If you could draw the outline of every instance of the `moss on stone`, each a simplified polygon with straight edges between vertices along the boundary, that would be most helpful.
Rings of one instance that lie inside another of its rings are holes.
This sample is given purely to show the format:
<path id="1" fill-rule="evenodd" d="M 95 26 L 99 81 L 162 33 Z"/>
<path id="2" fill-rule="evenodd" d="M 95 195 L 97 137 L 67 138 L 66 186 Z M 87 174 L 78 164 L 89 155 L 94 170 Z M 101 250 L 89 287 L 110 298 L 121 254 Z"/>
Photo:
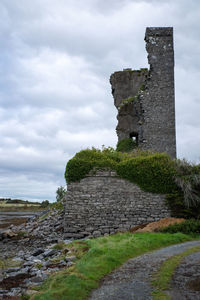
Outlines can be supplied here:
<path id="1" fill-rule="evenodd" d="M 124 98 L 121 102 L 120 108 L 127 104 L 129 104 L 136 100 L 137 99 L 136 95 L 135 97 L 129 97 L 125 99 Z"/>
<path id="2" fill-rule="evenodd" d="M 135 101 L 139 99 L 140 95 L 141 92 L 144 91 L 145 91 L 145 85 L 146 84 L 142 83 L 136 95 L 135 96 L 131 96 L 127 98 L 122 100 L 120 106 L 119 105 L 119 110 L 123 108 L 124 106 L 134 102 Z"/>

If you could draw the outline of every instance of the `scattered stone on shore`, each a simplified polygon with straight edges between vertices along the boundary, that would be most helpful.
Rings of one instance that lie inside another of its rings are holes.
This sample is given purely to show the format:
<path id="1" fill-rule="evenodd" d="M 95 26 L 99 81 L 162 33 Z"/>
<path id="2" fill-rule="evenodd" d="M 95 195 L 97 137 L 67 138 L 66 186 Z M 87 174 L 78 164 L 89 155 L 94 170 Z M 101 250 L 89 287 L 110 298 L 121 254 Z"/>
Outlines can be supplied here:
<path id="1" fill-rule="evenodd" d="M 2 276 L 0 279 L 0 298 L 3 296 L 20 296 L 26 294 L 26 290 L 30 287 L 34 288 L 32 287 L 39 285 L 53 272 L 57 271 L 62 268 L 65 268 L 71 266 L 76 258 L 75 256 L 67 257 L 63 255 L 61 250 L 47 248 L 40 252 L 39 250 L 37 254 L 35 248 L 32 252 L 28 251 L 20 251 L 14 258 L 13 256 L 13 261 L 21 261 L 20 267 L 16 267 L 6 268 L 2 270 Z M 70 241 L 62 241 L 67 244 Z"/>
<path id="2" fill-rule="evenodd" d="M 26 294 L 30 295 L 34 293 L 34 286 L 40 285 L 51 273 L 57 271 L 62 268 L 66 268 L 74 264 L 75 256 L 68 257 L 67 254 L 71 255 L 69 249 L 65 248 L 64 253 L 60 250 L 54 248 L 55 244 L 58 243 L 68 244 L 72 240 L 64 240 L 63 235 L 63 220 L 64 212 L 62 211 L 53 210 L 42 216 L 35 216 L 31 218 L 25 223 L 18 226 L 11 225 L 9 228 L 0 232 L 0 246 L 1 250 L 0 255 L 0 259 L 6 262 L 11 259 L 18 265 L 10 267 L 5 265 L 3 269 L 0 269 L 0 299 L 19 299 L 22 295 Z"/>
<path id="3" fill-rule="evenodd" d="M 17 299 L 23 295 L 29 294 L 30 295 L 34 293 L 34 286 L 40 285 L 52 272 L 56 272 L 62 268 L 67 268 L 74 264 L 76 258 L 66 246 L 63 251 L 60 250 L 54 246 L 58 243 L 67 244 L 73 240 L 65 240 L 63 227 L 64 211 L 53 210 L 42 216 L 35 216 L 29 219 L 29 221 L 18 226 L 11 225 L 8 229 L 0 232 L 0 246 L 1 250 L 0 255 L 0 259 L 5 261 L 11 259 L 16 262 L 17 266 L 6 266 L 2 269 L 0 269 L 0 299 Z M 140 230 L 138 230 L 138 226 L 130 230 L 133 232 L 149 232 L 176 222 L 180 222 L 185 219 L 166 218 L 156 222 L 140 225 Z"/>
<path id="4" fill-rule="evenodd" d="M 12 238 L 18 235 L 9 229 L 6 230 L 4 230 L 0 232 L 0 240 L 7 239 L 8 238 Z"/>
<path id="5" fill-rule="evenodd" d="M 0 241 L 9 239 L 13 238 L 17 239 L 26 238 L 33 238 L 42 239 L 44 242 L 49 243 L 58 242 L 56 241 L 63 238 L 63 225 L 64 211 L 52 210 L 43 215 L 31 217 L 27 222 L 22 224 L 18 226 L 10 225 L 7 229 L 0 231 Z"/>

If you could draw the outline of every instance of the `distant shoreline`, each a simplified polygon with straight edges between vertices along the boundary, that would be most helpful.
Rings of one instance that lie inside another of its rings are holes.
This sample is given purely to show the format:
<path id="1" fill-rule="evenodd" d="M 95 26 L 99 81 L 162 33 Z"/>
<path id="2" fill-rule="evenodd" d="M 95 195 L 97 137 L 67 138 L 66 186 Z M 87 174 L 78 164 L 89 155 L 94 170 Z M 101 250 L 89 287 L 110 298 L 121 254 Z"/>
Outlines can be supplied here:
<path id="1" fill-rule="evenodd" d="M 37 210 L 30 210 L 30 207 L 29 210 L 25 211 L 26 210 L 22 211 L 17 210 L 13 211 L 9 210 L 5 211 L 0 210 L 0 231 L 3 230 L 7 229 L 10 225 L 19 225 L 26 222 L 29 218 L 33 217 L 40 214 L 41 211 L 45 211 L 43 210 L 45 209 L 36 211 Z"/>
<path id="2" fill-rule="evenodd" d="M 19 212 L 28 211 L 42 211 L 45 209 L 43 208 L 42 207 L 38 205 L 39 206 L 25 206 L 27 205 L 23 206 L 1 206 L 1 203 L 0 205 L 0 211 L 2 212 L 6 212 L 10 211 L 14 212 L 14 211 L 18 212 L 19 210 Z"/>
<path id="3" fill-rule="evenodd" d="M 38 215 L 47 209 L 48 208 L 43 205 L 46 201 L 48 206 L 49 202 L 46 200 L 42 203 L 32 202 L 26 201 L 28 200 L 13 199 L 13 200 L 9 198 L 0 198 L 0 230 L 4 230 L 8 228 L 11 225 L 16 225 L 16 226 L 26 222 L 28 219 L 36 215 Z"/>

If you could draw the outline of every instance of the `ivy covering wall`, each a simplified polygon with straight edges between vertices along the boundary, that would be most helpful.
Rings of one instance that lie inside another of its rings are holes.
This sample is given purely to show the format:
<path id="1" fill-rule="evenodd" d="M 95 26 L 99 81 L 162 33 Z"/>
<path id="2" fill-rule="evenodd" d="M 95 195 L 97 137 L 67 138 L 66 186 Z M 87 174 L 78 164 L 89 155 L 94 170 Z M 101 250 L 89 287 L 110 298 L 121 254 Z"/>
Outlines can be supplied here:
<path id="1" fill-rule="evenodd" d="M 167 202 L 172 212 L 172 216 L 179 216 L 187 218 L 193 217 L 200 218 L 200 203 L 199 199 L 200 191 L 200 165 L 192 165 L 180 160 L 172 160 L 166 153 L 153 153 L 146 151 L 135 150 L 131 153 L 126 153 L 114 150 L 114 149 L 110 147 L 100 150 L 95 148 L 83 150 L 77 153 L 73 158 L 69 160 L 66 166 L 65 175 L 66 182 L 68 183 L 79 181 L 89 174 L 94 173 L 98 170 L 110 169 L 116 171 L 117 175 L 120 177 L 136 184 L 143 190 L 147 192 L 162 194 L 166 194 Z"/>
<path id="2" fill-rule="evenodd" d="M 100 150 L 93 148 L 80 151 L 68 162 L 66 167 L 65 176 L 67 183 L 79 181 L 86 176 L 89 172 L 106 168 L 115 170 L 120 177 L 128 180 L 139 185 L 144 191 L 155 193 L 161 193 L 166 194 L 176 189 L 176 185 L 174 181 L 174 177 L 176 173 L 176 169 L 173 162 L 167 154 L 161 153 L 139 152 L 130 154 L 118 152 L 111 148 Z"/>

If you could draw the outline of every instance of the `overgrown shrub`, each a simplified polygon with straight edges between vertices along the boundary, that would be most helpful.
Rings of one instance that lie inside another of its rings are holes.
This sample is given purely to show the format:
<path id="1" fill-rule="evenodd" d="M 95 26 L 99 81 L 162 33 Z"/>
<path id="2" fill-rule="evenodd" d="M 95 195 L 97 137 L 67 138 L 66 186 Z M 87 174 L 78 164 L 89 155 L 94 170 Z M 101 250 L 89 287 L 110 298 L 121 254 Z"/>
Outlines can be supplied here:
<path id="1" fill-rule="evenodd" d="M 173 178 L 175 174 L 174 164 L 167 154 L 154 153 L 146 155 L 145 151 L 139 154 L 132 154 L 122 153 L 115 151 L 112 148 L 100 150 L 94 148 L 92 149 L 83 150 L 76 154 L 67 164 L 65 174 L 66 181 L 69 182 L 79 181 L 87 175 L 91 170 L 108 168 L 109 169 L 115 170 L 120 177 L 126 179 L 139 185 L 143 190 L 155 193 L 168 193 L 177 188 L 176 187 Z"/>
<path id="2" fill-rule="evenodd" d="M 185 205 L 184 196 L 183 192 L 180 190 L 178 190 L 174 192 L 167 195 L 166 198 L 166 202 L 169 208 L 170 208 L 172 218 L 173 217 L 189 219 L 193 218 L 197 219 L 200 218 L 200 203 L 193 205 L 192 205 L 189 207 Z"/>
<path id="3" fill-rule="evenodd" d="M 172 216 L 177 217 L 182 217 L 187 219 L 192 218 L 196 218 L 196 219 L 200 218 L 200 165 L 194 165 L 189 163 L 185 160 L 176 160 L 175 163 L 176 175 L 174 179 L 177 186 L 177 190 L 170 193 L 167 197 L 167 203 L 171 211 Z"/>
<path id="4" fill-rule="evenodd" d="M 65 176 L 67 183 L 79 181 L 85 177 L 90 171 L 95 172 L 100 169 L 108 169 L 115 170 L 120 177 L 128 180 L 140 186 L 146 192 L 167 194 L 166 201 L 174 217 L 193 218 L 200 218 L 200 202 L 199 198 L 200 192 L 200 165 L 194 165 L 190 164 L 185 161 L 173 160 L 165 153 L 153 153 L 149 151 L 142 151 L 137 148 L 134 152 L 129 153 L 117 151 L 110 147 L 104 148 L 101 150 L 95 148 L 83 150 L 76 154 L 72 159 L 68 161 L 65 172 Z"/>
<path id="5" fill-rule="evenodd" d="M 72 182 L 79 181 L 85 177 L 89 172 L 95 168 L 98 169 L 102 169 L 107 168 L 115 170 L 116 166 L 116 163 L 120 161 L 122 156 L 111 148 L 105 149 L 105 147 L 102 151 L 98 149 L 92 148 L 91 150 L 89 149 L 83 150 L 77 153 L 72 159 L 68 161 L 66 168 L 65 173 L 66 182 L 68 183 Z"/>
<path id="6" fill-rule="evenodd" d="M 200 220 L 190 219 L 178 224 L 170 225 L 169 226 L 164 228 L 161 230 L 162 232 L 173 233 L 181 232 L 185 234 L 189 234 L 193 233 L 196 234 L 200 234 Z"/>
<path id="7" fill-rule="evenodd" d="M 123 152 L 129 152 L 133 150 L 133 149 L 137 147 L 137 144 L 135 140 L 134 142 L 134 140 L 130 138 L 125 138 L 127 139 L 124 139 L 118 142 L 117 144 L 116 151 Z"/>
<path id="8" fill-rule="evenodd" d="M 175 166 L 177 171 L 177 175 L 175 178 L 175 182 L 182 192 L 184 196 L 184 205 L 189 208 L 190 207 L 197 206 L 200 202 L 200 169 L 199 165 L 194 165 L 189 163 L 185 160 L 176 160 Z"/>
<path id="9" fill-rule="evenodd" d="M 168 155 L 164 154 L 160 154 L 156 153 L 158 154 L 153 154 L 146 157 L 139 156 L 123 161 L 119 163 L 116 170 L 120 177 L 124 178 L 139 185 L 142 189 L 149 192 L 158 193 L 167 193 L 172 190 L 177 189 L 173 179 L 175 174 L 175 170 L 173 161 L 169 157 Z"/>
<path id="10" fill-rule="evenodd" d="M 65 196 L 67 191 L 65 187 L 61 186 L 57 188 L 56 193 L 56 201 L 59 202 L 63 200 L 64 196 Z"/>
<path id="11" fill-rule="evenodd" d="M 64 209 L 64 205 L 63 205 L 62 201 L 57 202 L 51 203 L 50 208 L 50 209 L 54 209 L 59 211 Z"/>

